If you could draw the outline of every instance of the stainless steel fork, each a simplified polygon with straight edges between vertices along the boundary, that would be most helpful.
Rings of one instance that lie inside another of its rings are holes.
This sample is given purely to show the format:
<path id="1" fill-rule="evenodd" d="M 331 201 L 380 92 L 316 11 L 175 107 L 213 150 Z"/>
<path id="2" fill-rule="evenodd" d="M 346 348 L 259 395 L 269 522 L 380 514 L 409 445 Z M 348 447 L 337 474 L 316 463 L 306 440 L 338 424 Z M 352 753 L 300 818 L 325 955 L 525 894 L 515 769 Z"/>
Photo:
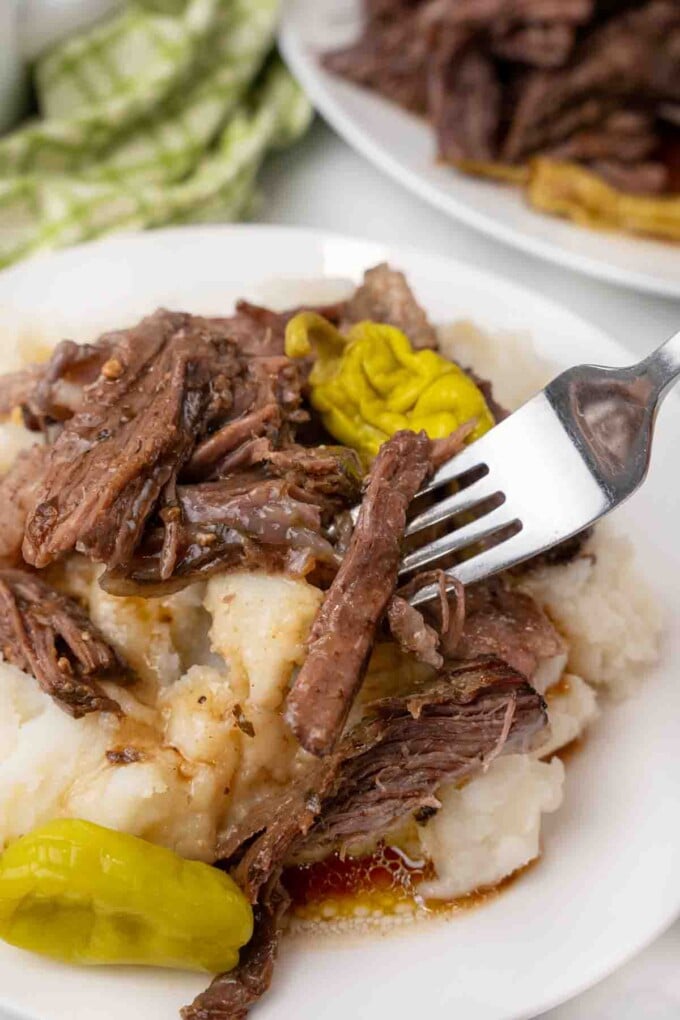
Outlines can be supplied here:
<path id="1" fill-rule="evenodd" d="M 402 559 L 401 575 L 443 566 L 449 575 L 465 583 L 477 581 L 547 550 L 582 530 L 616 508 L 642 484 L 649 467 L 653 430 L 659 405 L 680 375 L 680 332 L 640 363 L 621 369 L 584 365 L 569 369 L 492 430 L 439 469 L 421 495 L 457 483 L 458 490 L 417 515 L 406 530 L 410 537 L 448 521 L 452 526 L 445 534 L 410 552 Z M 438 585 L 427 585 L 410 599 L 414 606 L 439 596 Z M 454 554 L 465 557 L 452 567 L 445 566 Z"/>

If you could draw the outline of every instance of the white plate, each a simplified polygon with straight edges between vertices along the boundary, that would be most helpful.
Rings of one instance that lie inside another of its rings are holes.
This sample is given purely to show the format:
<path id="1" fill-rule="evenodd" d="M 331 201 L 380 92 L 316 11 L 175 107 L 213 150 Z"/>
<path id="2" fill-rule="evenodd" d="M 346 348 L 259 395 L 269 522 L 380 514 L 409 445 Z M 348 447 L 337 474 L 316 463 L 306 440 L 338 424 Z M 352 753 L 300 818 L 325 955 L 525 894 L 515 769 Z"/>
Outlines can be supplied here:
<path id="1" fill-rule="evenodd" d="M 680 609 L 678 605 L 680 484 L 677 469 L 680 403 L 670 397 L 662 414 L 653 467 L 647 487 L 622 514 L 621 523 L 636 537 L 640 559 L 668 610 L 669 627 L 662 667 L 649 677 L 641 696 L 606 712 L 569 766 L 566 804 L 546 826 L 545 853 L 539 864 L 488 905 L 445 922 L 421 925 L 387 937 L 286 941 L 271 993 L 257 1010 L 260 1020 L 391 1016 L 392 1020 L 411 1020 L 415 1017 L 502 1020 L 533 1015 L 582 990 L 621 964 L 670 923 L 680 908 L 680 838 L 678 810 L 680 783 L 680 689 L 676 665 L 680 660 Z M 434 320 L 443 322 L 469 316 L 488 329 L 529 329 L 540 352 L 560 364 L 592 360 L 614 364 L 631 360 L 610 338 L 568 312 L 536 295 L 459 263 L 314 232 L 262 227 L 217 227 L 166 231 L 116 239 L 55 255 L 0 274 L 0 318 L 8 343 L 18 331 L 54 338 L 63 335 L 84 339 L 103 327 L 123 325 L 160 304 L 203 313 L 228 312 L 235 296 L 300 299 L 299 281 L 323 277 L 359 279 L 364 268 L 385 258 L 405 270 Z M 136 969 L 70 969 L 0 945 L 0 1007 L 36 1020 L 167 1020 L 205 984 L 200 976 Z M 260 285 L 270 277 L 284 277 L 277 287 Z M 337 285 L 321 287 L 329 298 Z"/>
<path id="2" fill-rule="evenodd" d="M 375 94 L 326 73 L 320 66 L 318 55 L 352 41 L 359 32 L 361 0 L 286 0 L 279 40 L 286 59 L 320 113 L 356 149 L 393 178 L 437 208 L 490 235 L 533 254 L 581 272 L 625 286 L 671 296 L 680 296 L 680 246 L 620 234 L 593 231 L 531 210 L 518 189 L 463 175 L 436 163 L 433 132 L 427 123 Z"/>

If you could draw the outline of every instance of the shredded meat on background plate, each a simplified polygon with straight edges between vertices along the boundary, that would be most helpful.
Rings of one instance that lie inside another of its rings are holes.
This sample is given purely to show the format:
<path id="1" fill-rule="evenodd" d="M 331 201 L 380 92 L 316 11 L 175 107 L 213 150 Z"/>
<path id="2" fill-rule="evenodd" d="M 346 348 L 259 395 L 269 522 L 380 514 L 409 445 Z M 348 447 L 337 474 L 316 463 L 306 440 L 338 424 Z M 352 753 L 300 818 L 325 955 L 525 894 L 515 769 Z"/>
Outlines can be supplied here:
<path id="1" fill-rule="evenodd" d="M 357 43 L 324 57 L 327 69 L 379 92 L 409 110 L 428 117 L 436 135 L 439 158 L 464 168 L 497 163 L 515 169 L 537 155 L 582 163 L 621 191 L 645 195 L 678 192 L 673 155 L 679 143 L 677 112 L 680 102 L 680 6 L 676 0 L 397 0 L 364 0 L 365 27 Z"/>

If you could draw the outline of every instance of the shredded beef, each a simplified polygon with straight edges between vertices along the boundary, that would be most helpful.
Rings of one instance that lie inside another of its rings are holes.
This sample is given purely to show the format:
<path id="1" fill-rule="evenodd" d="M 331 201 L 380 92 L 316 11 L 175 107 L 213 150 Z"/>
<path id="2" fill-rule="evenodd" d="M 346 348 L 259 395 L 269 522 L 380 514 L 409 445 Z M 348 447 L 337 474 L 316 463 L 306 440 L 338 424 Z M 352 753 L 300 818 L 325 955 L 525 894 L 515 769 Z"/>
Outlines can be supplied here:
<path id="1" fill-rule="evenodd" d="M 599 159 L 592 162 L 592 167 L 604 180 L 615 188 L 630 194 L 647 195 L 662 195 L 668 190 L 669 172 L 667 166 L 661 162 L 647 161 L 631 164 L 611 159 L 605 160 Z"/>
<path id="2" fill-rule="evenodd" d="M 12 560 L 18 527 L 26 516 L 22 552 L 27 563 L 42 568 L 73 548 L 106 565 L 104 585 L 119 593 L 149 594 L 170 591 L 218 569 L 262 564 L 303 574 L 313 567 L 314 556 L 337 566 L 337 557 L 324 534 L 334 516 L 356 502 L 361 471 L 353 453 L 334 448 L 306 450 L 295 442 L 296 429 L 310 417 L 302 406 L 302 392 L 309 366 L 283 355 L 285 325 L 296 310 L 280 313 L 241 302 L 232 318 L 208 319 L 160 310 L 134 328 L 104 335 L 94 346 L 62 342 L 47 365 L 12 387 L 11 403 L 20 398 L 27 424 L 44 432 L 49 443 L 42 476 L 12 530 Z M 273 478 L 285 481 L 277 493 L 260 489 L 249 497 L 246 485 L 240 489 L 240 508 L 235 503 L 224 515 L 226 492 L 195 487 L 237 476 L 252 486 Z M 213 513 L 199 523 L 190 514 L 194 501 L 212 502 Z M 272 499 L 282 497 L 279 541 L 273 542 L 275 515 Z M 319 309 L 338 323 L 345 303 Z M 244 528 L 230 526 L 235 514 Z M 262 531 L 264 517 L 271 523 Z"/>
<path id="3" fill-rule="evenodd" d="M 175 591 L 189 583 L 229 569 L 261 567 L 272 572 L 285 571 L 293 576 L 305 576 L 316 563 L 326 563 L 336 570 L 339 562 L 337 553 L 323 533 L 320 508 L 312 502 L 295 498 L 285 480 L 261 480 L 253 484 L 248 476 L 177 488 L 177 526 L 172 535 L 172 569 L 163 572 L 163 555 L 168 539 L 168 525 L 149 529 L 130 562 L 120 569 L 109 569 L 101 579 L 102 587 L 114 594 L 162 595 Z"/>
<path id="4" fill-rule="evenodd" d="M 39 568 L 73 547 L 106 564 L 111 574 L 125 577 L 145 537 L 147 525 L 157 516 L 163 520 L 163 548 L 157 551 L 159 580 L 169 581 L 178 560 L 182 522 L 177 483 L 186 465 L 190 477 L 218 477 L 226 459 L 241 445 L 266 438 L 266 450 L 290 440 L 290 424 L 298 413 L 301 383 L 295 366 L 285 357 L 246 357 L 231 340 L 205 329 L 202 320 L 176 313 L 159 312 L 131 330 L 120 333 L 96 381 L 83 390 L 84 406 L 67 421 L 49 452 L 46 476 L 27 524 L 23 556 Z M 261 430 L 253 421 L 262 410 L 260 417 Z M 156 535 L 147 537 L 153 547 Z"/>
<path id="5" fill-rule="evenodd" d="M 180 466 L 193 449 L 194 435 L 211 401 L 227 401 L 230 381 L 240 367 L 233 351 L 226 351 L 220 376 L 213 376 L 215 366 L 207 340 L 189 329 L 189 317 L 179 313 L 157 312 L 132 330 L 121 334 L 95 382 L 85 389 L 83 407 L 65 425 L 48 454 L 46 474 L 34 508 L 27 521 L 23 552 L 26 561 L 40 568 L 74 548 L 113 567 L 127 562 L 154 507 L 164 491 L 171 492 Z"/>
<path id="6" fill-rule="evenodd" d="M 255 910 L 255 924 L 253 938 L 241 952 L 238 966 L 232 971 L 218 976 L 204 992 L 197 996 L 193 1003 L 181 1011 L 182 1020 L 243 1020 L 249 1011 L 269 988 L 276 959 L 283 918 L 288 906 L 289 898 L 279 879 L 275 876 Z"/>
<path id="7" fill-rule="evenodd" d="M 176 505 L 170 517 L 166 509 L 150 521 L 131 559 L 123 567 L 108 569 L 99 581 L 111 594 L 156 596 L 173 592 L 192 582 L 229 569 L 261 567 L 276 572 L 285 571 L 294 576 L 305 576 L 319 565 L 328 568 L 331 578 L 339 565 L 339 553 L 326 535 L 338 512 L 354 504 L 359 499 L 362 474 L 360 463 L 353 451 L 339 447 L 303 448 L 293 444 L 278 452 L 268 447 L 263 451 L 260 462 L 217 481 L 177 486 L 175 494 Z M 163 556 L 171 555 L 172 570 L 163 570 Z"/>
<path id="8" fill-rule="evenodd" d="M 393 269 L 384 263 L 367 271 L 364 276 L 364 281 L 347 304 L 344 317 L 344 324 L 348 326 L 363 320 L 371 320 L 391 325 L 399 328 L 407 335 L 413 347 L 417 349 L 437 347 L 436 331 L 429 321 L 424 311 L 417 301 L 403 273 Z"/>
<path id="9" fill-rule="evenodd" d="M 676 0 L 420 0 L 416 2 L 364 0 L 364 30 L 355 44 L 324 56 L 324 65 L 333 72 L 379 92 L 408 109 L 426 115 L 434 128 L 440 158 L 468 169 L 491 163 L 522 164 L 536 154 L 579 161 L 621 190 L 632 193 L 665 194 L 673 192 L 672 168 L 665 158 L 667 127 L 677 138 L 677 123 L 665 114 L 680 98 L 680 7 Z M 635 138 L 611 130 L 609 120 L 620 115 L 644 116 L 647 128 Z"/>
<path id="10" fill-rule="evenodd" d="M 119 705 L 106 694 L 96 682 L 98 678 L 108 677 L 124 683 L 130 678 L 125 665 L 93 625 L 87 615 L 75 601 L 60 594 L 36 576 L 25 571 L 2 569 L 0 573 L 0 650 L 7 661 L 32 674 L 44 689 L 64 711 L 76 718 L 98 710 L 120 713 Z"/>
<path id="11" fill-rule="evenodd" d="M 387 831 L 398 819 L 426 807 L 437 807 L 436 790 L 443 781 L 459 780 L 479 771 L 501 753 L 528 751 L 534 736 L 546 723 L 545 704 L 521 674 L 494 658 L 456 665 L 448 664 L 435 680 L 403 698 L 387 698 L 369 706 L 369 717 L 352 730 L 342 744 L 342 763 L 336 778 L 332 795 L 326 801 L 315 825 L 304 839 L 304 849 L 338 847 L 372 833 Z"/>
<path id="12" fill-rule="evenodd" d="M 492 40 L 491 49 L 494 56 L 503 60 L 535 67 L 547 68 L 562 67 L 572 50 L 575 39 L 575 30 L 573 26 L 565 23 L 541 23 L 525 25 L 516 25 L 504 23 L 491 29 Z"/>
<path id="13" fill-rule="evenodd" d="M 534 736 L 546 723 L 545 705 L 524 676 L 497 658 L 488 658 L 446 666 L 434 679 L 404 697 L 382 699 L 368 707 L 367 716 L 344 737 L 334 753 L 311 765 L 307 773 L 295 784 L 253 813 L 239 829 L 223 834 L 221 852 L 237 862 L 234 875 L 251 899 L 256 900 L 260 888 L 285 858 L 312 847 L 339 848 L 357 837 L 385 831 L 394 821 L 427 805 L 436 805 L 435 792 L 441 782 L 472 775 L 500 753 L 528 750 Z"/>
<path id="14" fill-rule="evenodd" d="M 305 749 L 316 755 L 328 754 L 337 741 L 364 673 L 377 628 L 395 588 L 408 506 L 430 471 L 430 442 L 425 434 L 402 431 L 396 434 L 382 446 L 370 473 L 359 516 L 349 548 L 313 625 L 309 640 L 308 654 L 287 698 L 285 718 Z"/>
<path id="15" fill-rule="evenodd" d="M 17 457 L 6 474 L 0 477 L 0 518 L 2 525 L 0 532 L 0 566 L 18 565 L 22 563 L 22 546 L 27 516 L 35 503 L 36 496 L 42 482 L 46 464 L 47 450 L 45 446 L 37 444 L 29 450 L 21 452 Z"/>
<path id="16" fill-rule="evenodd" d="M 391 634 L 404 651 L 415 656 L 421 662 L 440 668 L 444 662 L 438 649 L 440 638 L 439 632 L 426 622 L 422 613 L 399 595 L 395 595 L 388 606 L 387 617 Z"/>
<path id="17" fill-rule="evenodd" d="M 239 377 L 234 380 L 232 403 L 227 420 L 199 441 L 182 475 L 186 480 L 205 480 L 222 477 L 246 463 L 256 463 L 258 459 L 264 459 L 268 451 L 292 444 L 295 425 L 307 420 L 307 413 L 300 408 L 303 379 L 300 365 L 281 355 L 276 356 L 248 357 L 242 364 Z"/>
<path id="18" fill-rule="evenodd" d="M 430 85 L 430 114 L 436 133 L 440 158 L 454 163 L 463 159 L 486 162 L 491 160 L 496 148 L 496 141 L 501 119 L 501 90 L 493 60 L 463 38 L 435 62 Z"/>
<path id="19" fill-rule="evenodd" d="M 245 354 L 256 357 L 266 357 L 279 356 L 284 355 L 285 328 L 289 320 L 300 311 L 311 310 L 317 312 L 335 324 L 339 323 L 344 311 L 344 302 L 322 306 L 300 306 L 280 312 L 243 300 L 237 302 L 235 314 L 229 317 L 204 320 L 216 334 L 225 336 L 235 342 Z"/>
<path id="20" fill-rule="evenodd" d="M 556 656 L 564 651 L 564 643 L 552 623 L 536 603 L 527 595 L 507 585 L 502 578 L 493 578 L 466 589 L 466 620 L 459 640 L 448 643 L 445 636 L 442 642 L 444 655 L 450 658 L 470 659 L 485 655 L 495 655 L 529 678 L 533 676 L 541 661 Z"/>
<path id="21" fill-rule="evenodd" d="M 283 862 L 310 851 L 342 849 L 353 840 L 384 831 L 407 814 L 433 813 L 440 806 L 435 793 L 441 782 L 460 780 L 480 771 L 501 753 L 526 752 L 547 721 L 546 704 L 521 674 L 496 658 L 447 666 L 438 676 L 403 697 L 385 698 L 367 706 L 367 716 L 347 733 L 334 753 L 311 762 L 305 774 L 283 791 L 261 802 L 239 827 L 223 834 L 220 850 L 234 864 L 233 875 L 252 902 L 261 901 L 254 940 L 234 973 L 220 976 L 183 1014 L 184 1020 L 240 1020 L 270 984 L 277 926 L 268 904 L 269 890 L 276 885 Z"/>
<path id="22" fill-rule="evenodd" d="M 115 341 L 114 336 L 107 336 L 95 344 L 78 344 L 67 339 L 57 345 L 31 391 L 25 394 L 21 404 L 25 424 L 31 429 L 44 432 L 49 435 L 55 435 L 54 425 L 70 418 L 81 409 L 85 388 L 95 382 L 108 358 Z"/>
<path id="23" fill-rule="evenodd" d="M 401 4 L 397 17 L 369 19 L 369 28 L 356 44 L 325 56 L 324 63 L 329 70 L 362 85 L 373 89 L 402 106 L 416 113 L 425 113 L 427 108 L 428 80 L 427 46 L 418 28 L 417 14 L 405 10 Z"/>
<path id="24" fill-rule="evenodd" d="M 567 71 L 536 72 L 523 84 L 512 125 L 503 148 L 505 158 L 514 161 L 560 140 L 559 128 L 561 115 L 579 105 L 601 96 L 611 109 L 644 103 L 654 104 L 666 100 L 677 99 L 680 94 L 680 66 L 669 39 L 680 38 L 680 8 L 671 0 L 653 0 L 637 10 L 626 12 L 606 23 L 585 40 L 574 55 Z"/>

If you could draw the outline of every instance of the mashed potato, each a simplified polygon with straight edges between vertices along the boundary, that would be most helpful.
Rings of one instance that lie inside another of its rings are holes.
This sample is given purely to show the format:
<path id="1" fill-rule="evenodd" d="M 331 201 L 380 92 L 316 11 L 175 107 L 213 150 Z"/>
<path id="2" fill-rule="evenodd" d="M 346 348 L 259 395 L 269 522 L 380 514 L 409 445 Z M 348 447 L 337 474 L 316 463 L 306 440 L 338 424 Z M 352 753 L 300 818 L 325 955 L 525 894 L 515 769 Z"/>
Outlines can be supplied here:
<path id="1" fill-rule="evenodd" d="M 142 681 L 129 690 L 107 685 L 127 713 L 122 721 L 103 714 L 72 720 L 39 688 L 35 679 L 0 661 L 0 706 L 3 741 L 0 751 L 0 834 L 3 844 L 52 817 L 80 817 L 159 842 L 190 858 L 212 859 L 217 830 L 227 816 L 237 819 L 259 795 L 291 778 L 297 748 L 278 711 L 293 672 L 303 658 L 305 638 L 323 594 L 305 582 L 255 573 L 235 573 L 191 588 L 168 599 L 115 598 L 100 590 L 95 572 L 80 561 L 62 579 L 71 591 L 85 594 L 92 617 L 114 647 L 138 670 Z M 183 670 L 183 664 L 191 657 L 209 659 Z"/>
<path id="2" fill-rule="evenodd" d="M 75 556 L 54 573 L 54 581 L 85 603 L 98 627 L 135 669 L 140 679 L 130 690 L 114 689 L 126 715 L 122 720 L 97 714 L 75 721 L 59 709 L 31 677 L 0 660 L 0 846 L 53 817 L 81 817 L 162 843 L 188 857 L 209 860 L 224 820 L 237 823 L 272 786 L 290 781 L 300 764 L 298 748 L 279 715 L 282 700 L 305 653 L 305 640 L 324 594 L 306 582 L 258 573 L 234 573 L 194 585 L 166 599 L 115 598 L 100 589 L 94 567 Z M 660 625 L 654 601 L 634 571 L 631 545 L 602 528 L 583 557 L 565 566 L 536 570 L 522 582 L 556 623 L 567 642 L 568 654 L 545 663 L 538 681 L 547 698 L 551 730 L 533 754 L 496 759 L 487 771 L 459 789 L 452 785 L 441 788 L 441 809 L 425 826 L 408 825 L 409 851 L 430 856 L 438 876 L 420 890 L 428 897 L 452 898 L 497 882 L 539 854 L 541 816 L 560 807 L 565 774 L 560 760 L 543 761 L 580 734 L 598 713 L 593 684 L 623 695 L 636 685 L 645 666 L 656 659 Z M 494 381 L 498 400 L 513 408 L 542 386 L 550 373 L 524 338 L 488 336 L 466 322 L 441 332 L 442 349 Z M 407 688 L 424 669 L 390 645 L 378 646 L 352 718 L 357 718 L 366 699 Z M 0 425 L 0 471 L 36 438 L 17 424 Z M 560 679 L 567 660 L 570 674 Z"/>
<path id="3" fill-rule="evenodd" d="M 606 688 L 609 693 L 619 697 L 627 696 L 638 687 L 646 669 L 657 660 L 663 616 L 648 586 L 640 576 L 634 561 L 634 548 L 629 540 L 616 534 L 606 521 L 598 527 L 582 556 L 563 566 L 544 568 L 532 572 L 521 585 L 548 613 L 567 640 L 569 647 L 569 668 L 589 683 Z"/>
<path id="4" fill-rule="evenodd" d="M 538 356 L 528 335 L 504 332 L 492 334 L 482 330 L 469 321 L 463 320 L 442 328 L 438 332 L 440 348 L 446 356 L 455 360 L 465 367 L 472 367 L 479 376 L 492 381 L 495 397 L 503 407 L 514 410 L 546 385 L 555 374 L 548 362 Z"/>
<path id="5" fill-rule="evenodd" d="M 437 878 L 419 885 L 419 892 L 426 898 L 452 899 L 481 887 L 492 886 L 528 863 L 539 855 L 541 814 L 558 810 L 563 798 L 564 766 L 556 757 L 549 764 L 532 759 L 530 755 L 511 755 L 495 759 L 486 772 L 461 788 L 448 784 L 440 790 L 441 809 L 421 830 L 421 842 L 424 853 L 433 861 Z"/>

